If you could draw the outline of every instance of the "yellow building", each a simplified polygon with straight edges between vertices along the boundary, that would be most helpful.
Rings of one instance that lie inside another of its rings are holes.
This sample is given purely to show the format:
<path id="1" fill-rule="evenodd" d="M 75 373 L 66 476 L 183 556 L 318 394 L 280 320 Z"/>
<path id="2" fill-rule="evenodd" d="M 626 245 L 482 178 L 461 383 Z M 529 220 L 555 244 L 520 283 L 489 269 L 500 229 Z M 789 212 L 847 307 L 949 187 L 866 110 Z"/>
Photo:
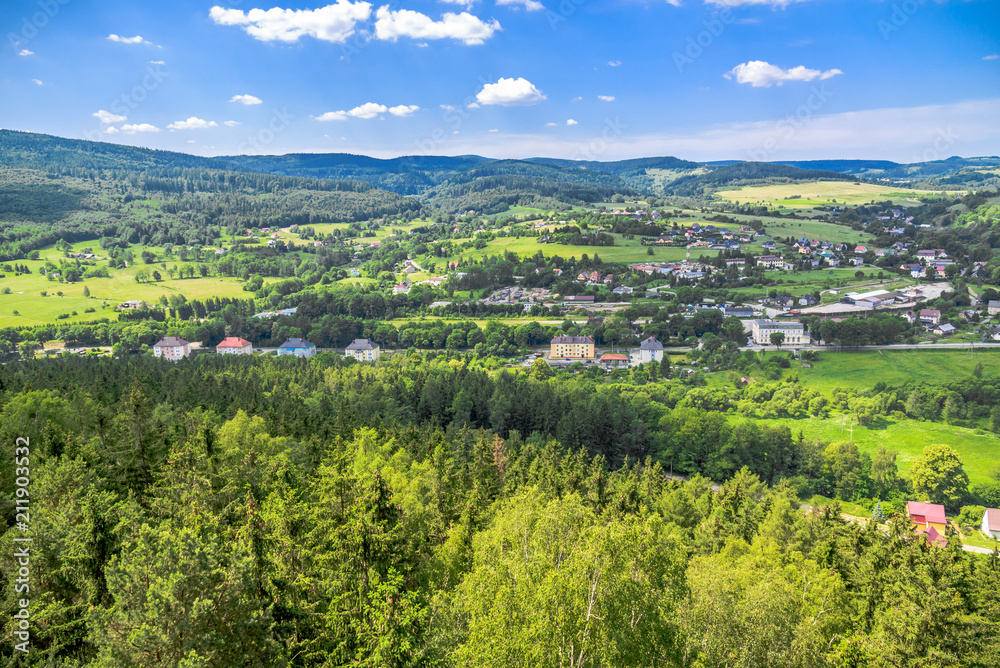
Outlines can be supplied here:
<path id="1" fill-rule="evenodd" d="M 550 358 L 591 359 L 595 359 L 595 343 L 593 338 L 588 336 L 560 336 L 554 338 L 551 342 L 551 347 Z"/>

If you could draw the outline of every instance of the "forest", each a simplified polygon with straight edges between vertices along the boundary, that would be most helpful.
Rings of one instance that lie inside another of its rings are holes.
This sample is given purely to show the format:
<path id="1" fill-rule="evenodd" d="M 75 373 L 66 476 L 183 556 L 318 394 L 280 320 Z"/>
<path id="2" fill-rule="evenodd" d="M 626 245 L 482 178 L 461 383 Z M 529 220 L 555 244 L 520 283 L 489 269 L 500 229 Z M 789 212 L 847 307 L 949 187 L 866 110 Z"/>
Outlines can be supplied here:
<path id="1" fill-rule="evenodd" d="M 1 541 L 5 662 L 15 665 L 108 666 L 861 666 L 994 666 L 1000 659 L 1000 556 L 964 553 L 956 543 L 939 549 L 912 537 L 907 520 L 891 513 L 883 530 L 846 523 L 835 505 L 803 511 L 788 475 L 805 469 L 795 453 L 813 452 L 818 482 L 845 496 L 851 444 L 803 444 L 784 429 L 750 426 L 692 407 L 706 400 L 681 386 L 633 385 L 601 388 L 586 380 L 486 371 L 465 358 L 406 356 L 369 367 L 324 354 L 308 360 L 200 357 L 175 364 L 142 356 L 123 360 L 64 358 L 11 363 L 0 368 L 0 438 L 30 440 L 30 493 L 32 654 L 13 656 L 15 528 L 7 521 Z M 881 453 L 853 481 L 889 498 L 898 484 L 890 455 Z M 13 518 L 14 460 L 6 456 L 0 466 L 5 516 Z M 663 460 L 684 453 L 689 481 L 670 477 Z M 700 468 L 722 481 L 721 487 L 695 473 Z"/>

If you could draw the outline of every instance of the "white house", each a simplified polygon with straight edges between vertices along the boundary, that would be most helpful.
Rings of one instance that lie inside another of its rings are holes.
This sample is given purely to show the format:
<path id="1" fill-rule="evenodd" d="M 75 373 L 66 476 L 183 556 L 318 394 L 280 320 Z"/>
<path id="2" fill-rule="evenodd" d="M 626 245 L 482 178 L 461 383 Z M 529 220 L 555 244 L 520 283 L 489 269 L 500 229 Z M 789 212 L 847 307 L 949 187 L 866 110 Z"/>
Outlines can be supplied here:
<path id="1" fill-rule="evenodd" d="M 355 339 L 351 344 L 346 347 L 346 354 L 359 361 L 376 361 L 380 354 L 380 349 L 378 345 L 369 339 Z"/>
<path id="2" fill-rule="evenodd" d="M 647 363 L 653 361 L 661 361 L 663 357 L 663 346 L 655 337 L 651 336 L 641 342 L 638 357 L 639 363 Z"/>
<path id="3" fill-rule="evenodd" d="M 300 357 L 310 357 L 316 354 L 316 348 L 315 344 L 300 338 L 291 338 L 282 343 L 277 352 L 277 356 L 288 355 L 294 355 Z"/>
<path id="4" fill-rule="evenodd" d="M 166 337 L 153 345 L 153 353 L 155 357 L 163 357 L 171 361 L 177 361 L 184 357 L 190 356 L 191 352 L 190 344 L 186 340 L 176 337 Z"/>
<path id="5" fill-rule="evenodd" d="M 1000 509 L 985 509 L 983 520 L 981 525 L 981 529 L 983 533 L 996 539 L 1000 539 Z"/>
<path id="6" fill-rule="evenodd" d="M 754 342 L 759 345 L 771 345 L 770 338 L 771 334 L 776 333 L 785 334 L 784 345 L 806 345 L 810 343 L 810 338 L 805 332 L 803 324 L 795 321 L 781 322 L 770 320 L 757 319 L 752 322 L 752 337 Z"/>
<path id="7" fill-rule="evenodd" d="M 252 354 L 252 346 L 251 342 L 239 337 L 226 337 L 216 348 L 217 354 Z"/>

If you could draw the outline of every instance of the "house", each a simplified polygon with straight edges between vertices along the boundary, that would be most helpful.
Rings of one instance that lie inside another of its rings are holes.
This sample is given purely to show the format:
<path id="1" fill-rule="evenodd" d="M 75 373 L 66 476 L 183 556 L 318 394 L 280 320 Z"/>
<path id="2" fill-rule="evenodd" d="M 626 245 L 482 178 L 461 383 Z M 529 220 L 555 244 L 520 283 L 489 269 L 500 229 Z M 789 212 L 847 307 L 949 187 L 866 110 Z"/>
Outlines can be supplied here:
<path id="1" fill-rule="evenodd" d="M 991 508 L 985 510 L 981 526 L 981 530 L 985 535 L 990 536 L 996 539 L 1000 539 L 1000 510 Z"/>
<path id="2" fill-rule="evenodd" d="M 595 297 L 591 295 L 578 295 L 574 296 L 564 296 L 563 299 L 564 304 L 576 304 L 593 305 L 595 302 Z"/>
<path id="3" fill-rule="evenodd" d="M 345 350 L 346 354 L 359 361 L 377 361 L 380 353 L 380 349 L 378 345 L 369 339 L 355 339 Z"/>
<path id="4" fill-rule="evenodd" d="M 118 307 L 121 310 L 143 310 L 147 308 L 146 302 L 139 300 L 129 300 L 131 301 L 126 301 L 119 304 Z"/>
<path id="5" fill-rule="evenodd" d="M 922 324 L 929 325 L 937 325 L 940 323 L 941 315 L 941 311 L 934 309 L 922 309 L 919 314 L 919 318 Z"/>
<path id="6" fill-rule="evenodd" d="M 771 320 L 757 319 L 752 322 L 751 328 L 753 341 L 759 345 L 771 345 L 770 336 L 774 333 L 780 333 L 785 335 L 784 345 L 806 345 L 810 342 L 810 338 L 805 332 L 803 324 L 795 321 L 781 322 Z"/>
<path id="7" fill-rule="evenodd" d="M 600 363 L 609 368 L 619 368 L 628 366 L 629 360 L 629 356 L 624 354 L 614 353 L 608 353 L 601 356 Z"/>
<path id="8" fill-rule="evenodd" d="M 756 264 L 762 266 L 773 269 L 781 267 L 784 261 L 781 257 L 775 256 L 761 256 L 756 259 Z"/>
<path id="9" fill-rule="evenodd" d="M 252 346 L 251 342 L 239 337 L 226 337 L 216 348 L 216 354 L 252 354 Z"/>
<path id="10" fill-rule="evenodd" d="M 753 317 L 754 313 L 752 308 L 735 306 L 733 307 L 724 307 L 722 310 L 725 317 L 733 317 L 749 319 Z"/>
<path id="11" fill-rule="evenodd" d="M 933 331 L 934 334 L 942 336 L 947 336 L 955 333 L 957 330 L 953 325 L 946 323 L 937 326 Z"/>
<path id="12" fill-rule="evenodd" d="M 947 522 L 944 506 L 939 504 L 924 503 L 909 501 L 907 505 L 907 512 L 913 524 L 913 532 L 927 534 L 927 540 L 933 544 L 937 541 L 943 539 Z"/>
<path id="13" fill-rule="evenodd" d="M 661 361 L 663 357 L 663 346 L 655 337 L 651 336 L 641 341 L 638 357 L 639 363 L 647 363 L 653 361 Z"/>
<path id="14" fill-rule="evenodd" d="M 177 337 L 166 337 L 153 345 L 153 353 L 155 357 L 162 357 L 171 361 L 177 361 L 184 357 L 191 356 L 190 342 Z"/>
<path id="15" fill-rule="evenodd" d="M 312 343 L 306 340 L 299 338 L 289 338 L 277 350 L 277 356 L 288 355 L 292 355 L 306 358 L 315 355 L 316 351 L 316 346 Z"/>
<path id="16" fill-rule="evenodd" d="M 593 338 L 589 336 L 558 336 L 551 340 L 550 358 L 577 359 L 594 359 L 595 355 L 595 343 Z"/>
<path id="17" fill-rule="evenodd" d="M 1000 300 L 989 300 L 987 305 L 987 309 L 988 315 L 996 315 L 1000 314 Z"/>

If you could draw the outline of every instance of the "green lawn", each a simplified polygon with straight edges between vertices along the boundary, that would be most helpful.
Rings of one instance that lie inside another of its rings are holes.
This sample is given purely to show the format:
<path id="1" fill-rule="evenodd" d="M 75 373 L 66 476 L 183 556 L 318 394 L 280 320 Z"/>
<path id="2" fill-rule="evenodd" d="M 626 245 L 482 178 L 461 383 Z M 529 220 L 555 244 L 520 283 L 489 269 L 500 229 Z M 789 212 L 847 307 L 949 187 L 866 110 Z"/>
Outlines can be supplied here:
<path id="1" fill-rule="evenodd" d="M 978 364 L 982 363 L 986 374 L 1000 374 L 1000 350 L 984 348 L 976 351 L 974 357 L 970 357 L 968 351 L 958 350 L 910 350 L 821 352 L 819 361 L 812 364 L 811 368 L 794 368 L 784 373 L 797 375 L 804 386 L 814 388 L 828 396 L 836 387 L 864 388 L 873 386 L 880 381 L 890 385 L 901 384 L 909 380 L 924 381 L 930 384 L 935 384 L 969 375 Z"/>
<path id="2" fill-rule="evenodd" d="M 898 452 L 897 463 L 902 474 L 907 475 L 912 464 L 921 455 L 925 446 L 934 443 L 947 444 L 958 452 L 972 484 L 988 481 L 990 471 L 1000 459 L 1000 436 L 989 433 L 978 433 L 974 430 L 935 422 L 923 422 L 906 419 L 897 421 L 889 419 L 871 427 L 853 426 L 853 439 L 863 453 L 874 454 L 880 445 Z M 777 419 L 762 421 L 769 425 L 784 425 L 789 427 L 795 436 L 801 430 L 807 440 L 816 438 L 827 443 L 852 439 L 850 416 L 846 417 L 842 425 L 841 416 L 835 415 L 828 418 Z"/>
<path id="3" fill-rule="evenodd" d="M 813 220 L 772 219 L 764 219 L 765 232 L 773 237 L 783 239 L 787 237 L 800 238 L 807 238 L 811 240 L 827 241 L 835 243 L 866 244 L 874 237 L 868 233 L 854 230 L 845 226 Z"/>

